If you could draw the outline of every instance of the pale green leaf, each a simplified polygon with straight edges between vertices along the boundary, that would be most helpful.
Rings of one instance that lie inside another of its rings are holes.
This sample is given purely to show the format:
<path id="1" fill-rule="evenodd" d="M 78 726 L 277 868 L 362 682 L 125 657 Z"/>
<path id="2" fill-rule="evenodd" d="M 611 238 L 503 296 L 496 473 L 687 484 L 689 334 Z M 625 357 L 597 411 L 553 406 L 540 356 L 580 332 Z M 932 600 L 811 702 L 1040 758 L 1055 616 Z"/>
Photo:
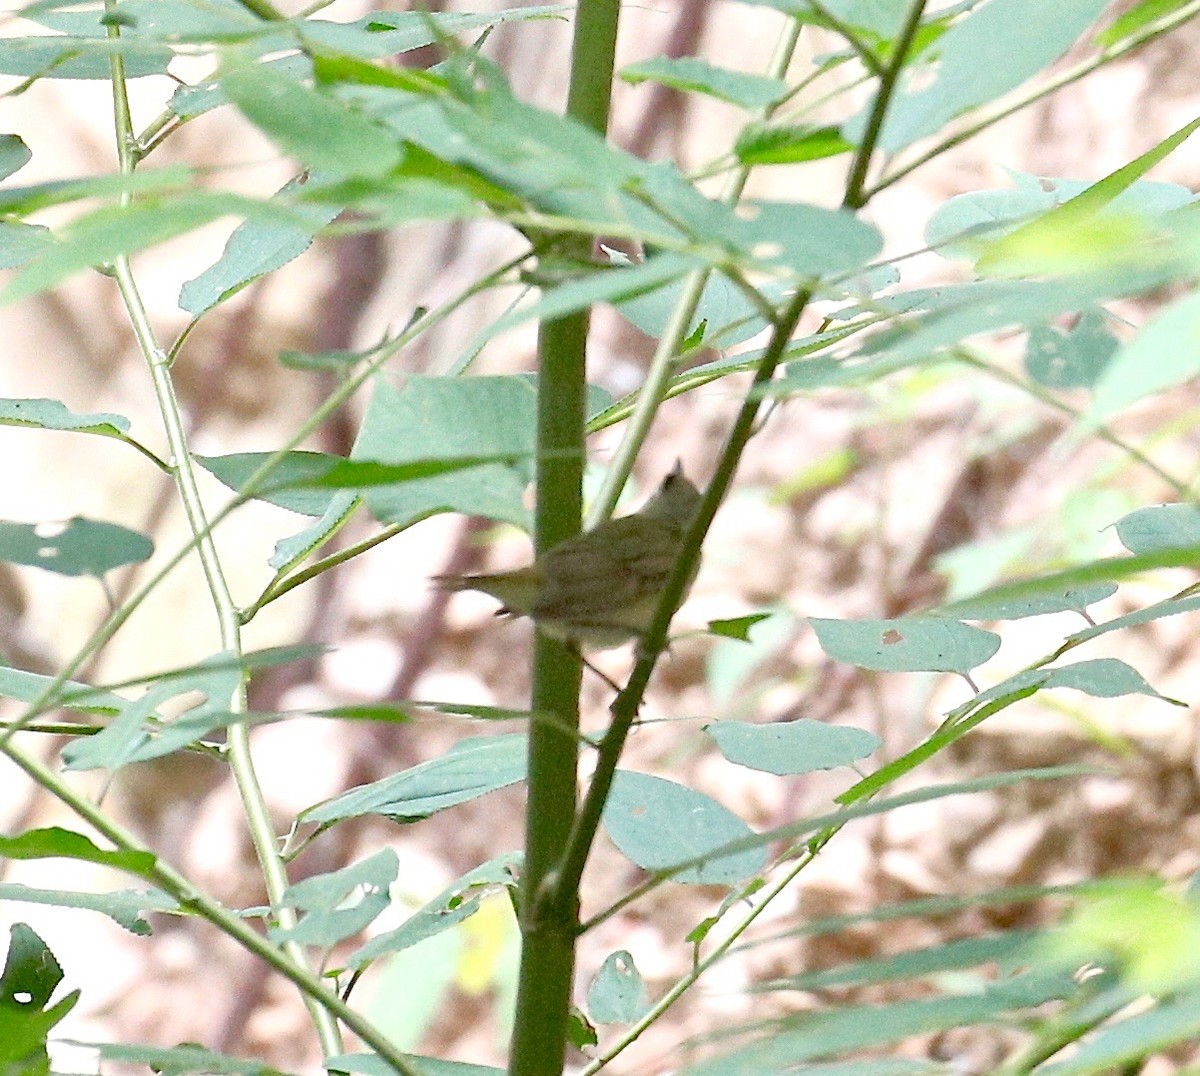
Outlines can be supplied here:
<path id="1" fill-rule="evenodd" d="M 390 906 L 389 887 L 397 878 L 400 863 L 394 850 L 386 847 L 372 856 L 340 869 L 305 878 L 289 886 L 283 895 L 281 903 L 300 912 L 299 922 L 290 929 L 274 927 L 270 930 L 271 939 L 279 944 L 290 942 L 322 948 L 329 948 L 347 938 L 357 935 Z"/>
<path id="2" fill-rule="evenodd" d="M 194 316 L 198 316 L 260 277 L 276 270 L 298 257 L 309 248 L 317 231 L 336 217 L 341 210 L 339 205 L 316 206 L 300 204 L 297 211 L 311 218 L 309 226 L 264 220 L 243 221 L 232 233 L 219 260 L 198 276 L 183 283 L 179 300 L 180 307 Z M 293 179 L 276 194 L 277 199 L 304 189 L 305 179 Z"/>
<path id="3" fill-rule="evenodd" d="M 18 883 L 0 883 L 0 901 L 11 901 L 66 908 L 95 911 L 109 917 L 124 929 L 138 936 L 148 936 L 153 932 L 145 916 L 151 912 L 176 912 L 180 907 L 175 899 L 159 891 L 144 891 L 122 890 L 103 893 L 77 892 L 34 888 Z"/>
<path id="4" fill-rule="evenodd" d="M 401 162 L 402 150 L 398 140 L 382 126 L 331 95 L 305 86 L 272 66 L 240 64 L 218 72 L 218 80 L 226 96 L 258 127 L 284 151 L 307 165 L 334 174 L 369 177 L 382 176 Z"/>
<path id="5" fill-rule="evenodd" d="M 1025 367 L 1031 378 L 1047 387 L 1059 389 L 1089 388 L 1102 376 L 1118 347 L 1118 339 L 1108 331 L 1106 318 L 1100 310 L 1084 311 L 1074 327 L 1065 332 L 1050 324 L 1033 327 L 1030 331 L 1025 353 Z"/>
<path id="6" fill-rule="evenodd" d="M 480 900 L 498 890 L 516 890 L 521 859 L 520 853 L 505 853 L 475 868 L 457 880 L 409 917 L 401 926 L 375 937 L 351 954 L 346 961 L 348 967 L 361 968 L 382 956 L 408 948 L 463 921 L 478 911 Z"/>
<path id="7" fill-rule="evenodd" d="M 443 756 L 423 763 L 394 775 L 350 791 L 333 799 L 306 809 L 300 816 L 304 821 L 324 823 L 370 814 L 381 815 L 401 824 L 418 821 L 444 809 L 467 802 L 525 779 L 526 736 L 522 735 L 498 735 L 462 740 Z"/>
<path id="8" fill-rule="evenodd" d="M 1200 373 L 1200 295 L 1190 294 L 1172 304 L 1149 321 L 1132 340 L 1117 350 L 1095 385 L 1091 405 L 1081 420 L 1082 429 L 1089 430 L 1105 422 L 1132 404 L 1152 394 L 1179 385 Z"/>
<path id="9" fill-rule="evenodd" d="M 867 730 L 846 726 L 838 726 L 803 718 L 782 722 L 755 723 L 727 720 L 708 724 L 702 727 L 716 742 L 723 756 L 732 763 L 779 775 L 800 774 L 850 765 L 874 752 L 883 742 Z"/>
<path id="10" fill-rule="evenodd" d="M 626 949 L 609 954 L 591 981 L 587 996 L 587 1012 L 593 1022 L 601 1024 L 616 1024 L 631 1023 L 641 1017 L 648 1008 L 645 995 L 645 985 L 631 954 Z"/>
<path id="11" fill-rule="evenodd" d="M 30 524 L 0 521 L 0 561 L 37 567 L 58 574 L 71 576 L 90 575 L 99 577 L 116 568 L 147 560 L 153 552 L 153 543 L 145 535 L 114 524 L 75 517 L 65 522 Z"/>
<path id="12" fill-rule="evenodd" d="M 725 845 L 754 834 L 740 818 L 708 796 L 671 781 L 644 773 L 617 771 L 603 814 L 604 827 L 618 849 L 639 867 L 653 872 L 705 857 L 703 861 L 671 875 L 676 882 L 695 884 L 732 884 L 760 870 L 766 861 L 766 850 L 753 848 L 707 858 Z"/>
<path id="13" fill-rule="evenodd" d="M 999 648 L 1000 638 L 995 634 L 959 621 L 927 616 L 882 620 L 839 620 L 812 618 L 808 621 L 816 632 L 821 646 L 830 657 L 864 668 L 880 671 L 932 671 L 966 673 L 991 658 Z"/>
<path id="14" fill-rule="evenodd" d="M 990 0 L 950 26 L 933 47 L 938 61 L 931 81 L 924 71 L 916 72 L 889 109 L 879 141 L 879 147 L 892 153 L 937 132 L 950 120 L 973 107 L 986 104 L 1020 85 L 1063 55 L 1107 5 L 1108 0 L 1060 0 L 1050 5 L 1041 0 Z M 853 142 L 860 137 L 865 117 L 859 116 L 842 131 Z"/>
<path id="15" fill-rule="evenodd" d="M 51 430 L 80 432 L 112 437 L 120 437 L 127 432 L 130 426 L 129 420 L 122 415 L 110 413 L 96 413 L 80 414 L 72 412 L 59 401 L 52 399 L 0 399 L 0 425 L 9 425 Z"/>
<path id="16" fill-rule="evenodd" d="M 1166 550 L 1200 546 L 1200 508 L 1189 503 L 1150 506 L 1137 510 L 1121 518 L 1114 525 L 1122 544 L 1132 553 L 1137 555 L 1148 554 Z"/>
<path id="17" fill-rule="evenodd" d="M 0 138 L 0 180 L 5 179 L 16 172 L 32 159 L 32 154 L 25 143 L 17 134 L 2 134 Z"/>
<path id="18" fill-rule="evenodd" d="M 762 109 L 781 101 L 788 94 L 788 86 L 784 80 L 718 67 L 694 56 L 674 58 L 659 56 L 625 66 L 620 73 L 621 78 L 632 84 L 651 81 L 685 92 L 695 92 L 714 97 L 746 109 Z"/>

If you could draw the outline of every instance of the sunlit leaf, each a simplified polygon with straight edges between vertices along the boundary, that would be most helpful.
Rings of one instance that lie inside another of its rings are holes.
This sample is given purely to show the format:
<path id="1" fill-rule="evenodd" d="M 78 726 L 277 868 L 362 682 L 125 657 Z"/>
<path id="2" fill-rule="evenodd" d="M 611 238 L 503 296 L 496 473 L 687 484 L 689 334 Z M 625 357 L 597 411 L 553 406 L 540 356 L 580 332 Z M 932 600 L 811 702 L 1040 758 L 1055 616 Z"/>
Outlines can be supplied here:
<path id="1" fill-rule="evenodd" d="M 0 975 L 0 1063 L 6 1073 L 33 1074 L 47 1072 L 49 1067 L 46 1046 L 48 1034 L 74 1007 L 80 996 L 78 989 L 51 1006 L 50 999 L 63 977 L 62 969 L 51 951 L 33 929 L 22 922 L 10 926 L 9 946 L 3 971 Z"/>

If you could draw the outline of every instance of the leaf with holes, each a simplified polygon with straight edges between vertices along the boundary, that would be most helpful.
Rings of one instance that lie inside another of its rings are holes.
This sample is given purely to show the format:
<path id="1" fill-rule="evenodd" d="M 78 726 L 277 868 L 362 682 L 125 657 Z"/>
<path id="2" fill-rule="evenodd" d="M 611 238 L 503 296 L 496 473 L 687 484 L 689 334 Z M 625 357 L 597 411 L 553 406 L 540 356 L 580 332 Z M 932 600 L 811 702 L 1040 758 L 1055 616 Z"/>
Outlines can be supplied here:
<path id="1" fill-rule="evenodd" d="M 645 985 L 630 953 L 624 949 L 608 955 L 590 984 L 587 997 L 588 1014 L 594 1022 L 604 1024 L 631 1023 L 641 1017 L 648 1008 L 645 995 Z"/>
<path id="2" fill-rule="evenodd" d="M 59 574 L 74 576 L 89 575 L 100 577 L 118 567 L 147 560 L 153 552 L 153 543 L 144 534 L 113 524 L 76 517 L 64 523 L 28 524 L 0 521 L 0 560 L 11 563 L 34 566 Z"/>
<path id="3" fill-rule="evenodd" d="M 4 969 L 0 977 L 0 1069 L 6 1073 L 35 1073 L 48 1071 L 46 1044 L 49 1033 L 74 1007 L 81 993 L 77 990 L 50 1007 L 50 999 L 64 975 L 53 954 L 38 935 L 26 924 L 17 923 L 10 928 L 10 940 Z"/>
<path id="4" fill-rule="evenodd" d="M 992 657 L 999 648 L 1000 638 L 995 634 L 959 621 L 927 616 L 882 620 L 839 620 L 812 618 L 809 622 L 814 629 L 822 647 L 830 657 L 870 670 L 898 672 L 933 671 L 966 674 Z"/>

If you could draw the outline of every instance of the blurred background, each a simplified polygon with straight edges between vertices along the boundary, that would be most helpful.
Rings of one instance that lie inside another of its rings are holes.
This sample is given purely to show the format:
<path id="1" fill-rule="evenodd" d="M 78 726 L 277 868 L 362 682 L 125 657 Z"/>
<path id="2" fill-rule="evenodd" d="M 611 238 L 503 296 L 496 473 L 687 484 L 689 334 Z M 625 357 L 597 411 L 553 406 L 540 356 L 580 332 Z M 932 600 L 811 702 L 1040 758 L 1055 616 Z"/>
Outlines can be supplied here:
<path id="1" fill-rule="evenodd" d="M 1106 444 L 1066 437 L 1067 419 L 992 376 L 948 365 L 919 368 L 864 389 L 825 390 L 778 406 L 755 439 L 707 544 L 704 568 L 674 631 L 753 612 L 771 612 L 746 644 L 685 633 L 660 667 L 646 706 L 625 765 L 686 779 L 761 829 L 823 810 L 852 777 L 845 771 L 785 779 L 729 766 L 699 731 L 703 718 L 815 719 L 873 729 L 891 758 L 916 743 L 969 689 L 947 677 L 870 675 L 825 659 L 804 617 L 893 617 L 987 585 L 1006 572 L 1042 570 L 1118 549 L 1108 525 L 1130 510 L 1168 498 L 1159 480 Z M 1140 870 L 1186 878 L 1200 863 L 1200 806 L 1194 714 L 1144 696 L 1113 700 L 1041 695 L 974 733 L 918 780 L 1069 761 L 1102 761 L 1117 773 L 923 805 L 843 830 L 760 926 L 780 940 L 735 951 L 612 1068 L 651 1075 L 681 1061 L 679 1042 L 724 1026 L 854 993 L 749 995 L 746 987 L 764 978 L 1050 916 L 1054 906 L 1004 906 L 807 937 L 791 929 L 818 916 L 859 912 L 886 902 Z M 431 592 L 430 574 L 517 565 L 529 554 L 520 532 L 443 515 L 425 522 L 271 605 L 247 630 L 251 648 L 310 641 L 330 648 L 324 656 L 259 674 L 250 701 L 257 712 L 410 698 L 524 707 L 529 625 L 494 621 L 489 598 Z M 173 367 L 196 453 L 212 455 L 277 447 L 332 387 L 325 374 L 281 366 L 279 351 L 367 347 L 520 249 L 499 225 L 472 222 L 326 240 L 203 319 Z M 56 953 L 83 1000 L 61 1030 L 78 1040 L 196 1042 L 303 1072 L 320 1062 L 296 993 L 201 924 L 159 918 L 153 938 L 136 938 L 100 916 L 8 903 L 0 919 L 30 921 Z M 1200 28 L 1191 25 L 998 125 L 883 192 L 867 211 L 894 255 L 920 248 L 929 214 L 953 194 L 1011 185 L 1010 171 L 1093 181 L 1137 156 L 1197 112 L 1193 63 Z M 135 436 L 164 451 L 154 397 L 113 282 L 94 272 L 0 312 L 0 397 L 57 397 L 73 410 L 129 416 Z M 470 1062 L 502 1064 L 517 949 L 512 914 L 499 896 L 465 925 L 368 973 L 354 997 L 407 1047 Z M 108 582 L 120 597 L 187 537 L 171 483 L 118 441 L 1 427 L 3 518 L 23 522 L 102 518 L 154 535 L 156 558 Z M 225 902 L 248 907 L 264 900 L 238 799 L 221 765 L 183 755 L 120 771 L 105 806 Z M 256 761 L 281 833 L 302 807 L 435 756 L 478 727 L 450 717 L 377 727 L 301 717 L 254 731 Z M 405 828 L 376 821 L 344 825 L 314 843 L 294 865 L 297 878 L 334 869 L 390 845 L 402 860 L 396 907 L 375 925 L 382 932 L 483 859 L 520 846 L 522 795 L 513 788 Z M 34 154 L 18 183 L 114 171 L 111 99 L 105 82 L 41 82 L 0 102 L 0 130 L 20 134 Z M 695 53 L 734 69 L 762 71 L 783 23 L 777 11 L 715 0 L 625 5 L 618 63 Z M 0 652 L 15 667 L 52 674 L 81 646 L 107 612 L 109 598 L 96 582 L 0 564 Z M 218 649 L 215 618 L 197 565 L 177 569 L 80 678 L 102 683 L 190 663 Z M 630 153 L 699 168 L 731 146 L 744 119 L 736 108 L 653 85 L 616 85 L 611 137 Z M 615 949 L 630 949 L 654 996 L 691 966 L 687 933 L 720 903 L 721 891 L 668 885 L 584 936 L 580 983 Z M 226 107 L 183 125 L 143 167 L 182 162 L 211 169 L 214 188 L 269 193 L 292 175 L 257 132 Z M 740 395 L 730 378 L 665 404 L 637 476 L 637 504 L 678 457 L 695 480 L 706 480 Z M 523 98 L 555 111 L 563 107 L 571 28 L 564 18 L 498 25 L 483 47 Z M 233 224 L 225 221 L 137 256 L 135 270 L 162 342 L 186 327 L 178 290 L 218 258 Z M 1178 617 L 1114 636 L 1087 656 L 1119 652 L 1163 694 L 1189 700 L 1196 680 L 1195 630 Z M 303 529 L 305 518 L 253 503 L 222 525 L 217 539 L 237 600 L 249 603 L 272 576 L 267 561 L 277 540 Z M 1120 429 L 1185 482 L 1197 471 L 1196 392 L 1187 387 L 1129 414 Z M 477 300 L 400 354 L 386 369 L 390 380 L 448 370 L 509 298 Z M 618 397 L 638 386 L 655 343 L 608 308 L 595 315 L 590 379 Z M 1068 613 L 1001 626 L 1006 645 L 975 677 L 985 687 L 1046 652 L 1077 626 Z M 837 205 L 846 162 L 759 168 L 751 195 Z M 0 762 L 0 832 L 71 821 L 62 809 Z M 119 888 L 120 880 L 72 863 L 4 861 L 4 881 L 68 888 Z M 941 1036 L 912 1049 L 984 1073 L 1004 1051 L 1004 1031 Z M 636 883 L 639 872 L 602 839 L 584 884 L 594 912 Z M 472 369 L 482 374 L 526 371 L 534 361 L 532 328 L 489 342 Z M 1166 574 L 1122 589 L 1102 610 L 1107 616 L 1176 590 L 1187 578 Z M 347 453 L 365 400 L 353 401 L 305 447 Z M 155 76 L 132 83 L 136 128 L 160 114 L 176 83 Z M 903 263 L 902 287 L 962 278 L 964 267 L 927 255 Z M 1152 177 L 1197 186 L 1200 142 L 1177 151 Z M 1000 369 L 1020 370 L 1025 339 L 1014 332 L 985 344 Z M 586 676 L 587 726 L 604 725 L 609 689 Z M 791 74 L 840 42 L 811 30 Z M 628 648 L 598 655 L 600 668 L 619 681 L 632 664 Z M 358 0 L 337 0 L 320 17 L 347 22 L 372 9 Z M 427 2 L 431 10 L 499 10 L 500 2 Z M 610 430 L 591 444 L 597 474 L 616 443 Z M 191 83 L 212 67 L 196 59 L 171 70 Z M 372 533 L 362 517 L 336 539 L 346 545 Z M 1138 325 L 1150 308 L 1127 302 L 1118 311 Z M 420 49 L 402 62 L 423 67 L 440 56 Z M 204 475 L 213 506 L 229 494 Z M 49 759 L 62 743 L 30 740 Z M 99 795 L 95 774 L 71 776 Z M 9 18 L 0 34 L 27 31 Z"/>

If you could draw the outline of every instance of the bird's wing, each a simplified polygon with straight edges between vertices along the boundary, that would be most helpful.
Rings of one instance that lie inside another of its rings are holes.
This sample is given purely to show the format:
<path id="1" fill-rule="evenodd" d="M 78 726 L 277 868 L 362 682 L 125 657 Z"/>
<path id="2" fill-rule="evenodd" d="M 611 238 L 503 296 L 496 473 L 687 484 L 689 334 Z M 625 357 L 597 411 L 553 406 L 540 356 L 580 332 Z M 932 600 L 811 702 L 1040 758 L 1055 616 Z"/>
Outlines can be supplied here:
<path id="1" fill-rule="evenodd" d="M 630 516 L 612 520 L 592 531 L 557 546 L 543 557 L 544 586 L 533 611 L 534 617 L 583 624 L 609 624 L 641 628 L 647 599 L 652 602 L 665 583 L 677 554 L 679 535 L 677 529 L 663 522 Z"/>

